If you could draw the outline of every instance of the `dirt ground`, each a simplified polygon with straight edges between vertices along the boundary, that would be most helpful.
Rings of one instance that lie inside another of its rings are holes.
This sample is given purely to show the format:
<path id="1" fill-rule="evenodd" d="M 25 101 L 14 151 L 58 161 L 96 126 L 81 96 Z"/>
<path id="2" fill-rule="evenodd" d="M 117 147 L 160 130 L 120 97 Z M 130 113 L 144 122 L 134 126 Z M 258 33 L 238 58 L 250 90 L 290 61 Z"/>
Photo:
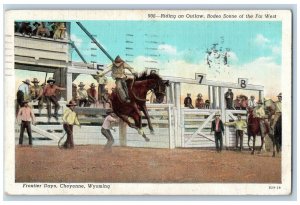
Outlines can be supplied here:
<path id="1" fill-rule="evenodd" d="M 113 147 L 111 152 L 104 151 L 103 146 L 97 145 L 89 145 L 87 146 L 77 146 L 72 150 L 68 150 L 60 149 L 54 146 L 50 146 L 16 147 L 16 182 L 135 182 L 139 183 L 148 182 L 158 183 L 163 182 L 187 182 L 191 183 L 195 182 L 200 183 L 208 182 L 237 183 L 281 183 L 281 157 L 277 155 L 274 159 L 270 152 L 259 154 L 251 155 L 249 151 L 244 151 L 241 153 L 234 151 L 225 151 L 218 153 L 213 150 L 193 149 L 157 149 L 122 147 Z"/>

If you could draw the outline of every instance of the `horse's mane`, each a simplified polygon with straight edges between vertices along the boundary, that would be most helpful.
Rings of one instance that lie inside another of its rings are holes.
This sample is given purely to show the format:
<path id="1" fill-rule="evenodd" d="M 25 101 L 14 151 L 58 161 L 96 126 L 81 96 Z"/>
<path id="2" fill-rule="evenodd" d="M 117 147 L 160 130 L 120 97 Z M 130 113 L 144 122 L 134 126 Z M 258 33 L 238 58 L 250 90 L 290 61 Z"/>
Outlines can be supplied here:
<path id="1" fill-rule="evenodd" d="M 160 76 L 159 75 L 155 73 L 150 73 L 152 74 L 147 75 L 147 72 L 145 71 L 141 73 L 137 79 L 136 77 L 136 81 L 148 80 L 152 79 L 157 81 L 161 81 L 162 80 Z"/>

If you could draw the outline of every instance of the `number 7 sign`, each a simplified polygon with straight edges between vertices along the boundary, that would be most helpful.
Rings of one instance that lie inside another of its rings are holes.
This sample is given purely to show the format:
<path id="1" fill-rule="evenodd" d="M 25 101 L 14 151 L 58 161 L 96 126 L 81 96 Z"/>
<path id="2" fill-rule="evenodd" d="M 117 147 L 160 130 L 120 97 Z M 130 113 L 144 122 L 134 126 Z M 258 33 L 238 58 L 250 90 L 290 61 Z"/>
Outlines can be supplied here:
<path id="1" fill-rule="evenodd" d="M 206 84 L 206 74 L 200 73 L 195 73 L 195 78 L 198 82 L 200 84 Z"/>

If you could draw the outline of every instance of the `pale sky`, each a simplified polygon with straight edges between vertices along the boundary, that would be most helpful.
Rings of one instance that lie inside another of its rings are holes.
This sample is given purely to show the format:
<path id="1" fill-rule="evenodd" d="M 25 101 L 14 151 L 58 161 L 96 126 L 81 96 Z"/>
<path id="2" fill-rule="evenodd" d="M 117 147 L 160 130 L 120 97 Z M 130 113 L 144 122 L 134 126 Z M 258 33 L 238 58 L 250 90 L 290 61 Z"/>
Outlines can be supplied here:
<path id="1" fill-rule="evenodd" d="M 194 78 L 196 73 L 203 73 L 207 74 L 207 79 L 217 81 L 238 83 L 238 78 L 248 78 L 249 84 L 262 85 L 265 87 L 265 97 L 276 99 L 276 97 L 281 90 L 281 75 L 282 71 L 281 58 L 281 44 L 282 38 L 281 33 L 281 22 L 254 21 L 156 21 L 81 21 L 87 30 L 94 35 L 97 40 L 113 58 L 119 55 L 138 71 L 142 71 L 147 67 L 153 67 L 158 68 L 161 75 Z M 97 48 L 75 22 L 71 22 L 71 38 L 79 49 L 88 62 L 94 61 L 100 64 L 109 64 L 110 60 Z M 207 63 L 207 55 L 206 51 L 213 48 L 213 44 L 223 55 L 227 50 L 228 58 L 228 65 L 224 65 L 217 57 L 212 59 L 211 68 Z M 182 85 L 182 96 L 185 97 L 187 92 L 192 93 L 192 98 L 195 98 L 200 91 L 207 99 L 207 86 L 198 86 Z M 78 85 L 81 80 L 87 85 L 93 82 L 95 82 L 91 76 L 81 75 L 75 81 Z M 33 78 L 32 73 L 25 73 L 21 71 L 16 71 L 17 79 L 16 86 L 20 82 L 20 78 Z M 238 91 L 233 90 L 237 94 L 256 95 L 258 98 L 258 93 Z M 74 50 L 72 54 L 72 61 L 82 61 Z M 42 73 L 35 76 L 44 81 Z M 110 80 L 110 87 L 113 86 L 113 80 Z"/>

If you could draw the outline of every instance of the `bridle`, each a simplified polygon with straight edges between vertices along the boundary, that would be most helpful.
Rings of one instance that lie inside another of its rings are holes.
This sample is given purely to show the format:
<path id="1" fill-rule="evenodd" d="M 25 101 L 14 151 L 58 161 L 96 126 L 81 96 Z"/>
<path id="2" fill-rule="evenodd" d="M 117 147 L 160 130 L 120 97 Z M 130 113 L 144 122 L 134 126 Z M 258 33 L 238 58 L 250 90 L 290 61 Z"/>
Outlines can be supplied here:
<path id="1" fill-rule="evenodd" d="M 161 84 L 162 85 L 160 81 L 158 81 L 155 85 L 155 86 L 152 90 L 151 88 L 151 93 L 152 91 L 155 95 L 159 94 L 164 95 L 167 94 L 163 91 L 162 90 L 161 86 L 162 88 Z"/>

